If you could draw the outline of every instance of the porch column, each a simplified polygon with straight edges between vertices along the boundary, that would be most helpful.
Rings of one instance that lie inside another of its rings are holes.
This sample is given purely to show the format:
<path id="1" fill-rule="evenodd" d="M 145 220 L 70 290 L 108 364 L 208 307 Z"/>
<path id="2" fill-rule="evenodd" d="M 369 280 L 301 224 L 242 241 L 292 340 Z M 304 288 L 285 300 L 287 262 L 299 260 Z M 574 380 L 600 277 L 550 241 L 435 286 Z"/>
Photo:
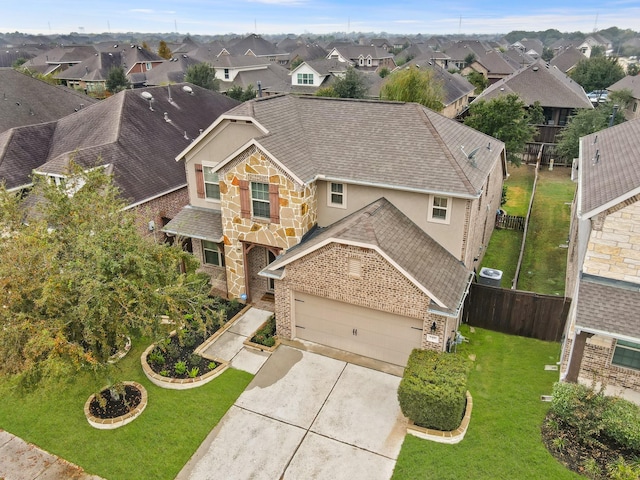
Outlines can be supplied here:
<path id="1" fill-rule="evenodd" d="M 581 363 L 584 355 L 584 351 L 587 339 L 593 336 L 593 334 L 581 331 L 581 332 L 577 334 L 574 340 L 570 357 L 570 362 L 567 369 L 567 373 L 565 379 L 567 382 L 576 383 L 578 379 Z"/>

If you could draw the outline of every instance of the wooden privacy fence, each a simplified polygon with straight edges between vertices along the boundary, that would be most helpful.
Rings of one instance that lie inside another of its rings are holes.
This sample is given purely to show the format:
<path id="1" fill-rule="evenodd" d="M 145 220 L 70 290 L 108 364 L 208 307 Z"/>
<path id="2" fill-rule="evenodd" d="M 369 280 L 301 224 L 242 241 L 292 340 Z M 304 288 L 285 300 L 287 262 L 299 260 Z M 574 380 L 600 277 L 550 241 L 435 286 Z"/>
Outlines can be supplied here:
<path id="1" fill-rule="evenodd" d="M 499 288 L 473 283 L 465 302 L 463 321 L 469 325 L 510 334 L 543 340 L 560 342 L 562 336 L 571 300 L 565 298 L 522 291 Z"/>
<path id="2" fill-rule="evenodd" d="M 497 213 L 495 227 L 501 229 L 508 229 L 513 230 L 524 231 L 526 218 L 525 217 L 515 216 L 504 214 Z"/>

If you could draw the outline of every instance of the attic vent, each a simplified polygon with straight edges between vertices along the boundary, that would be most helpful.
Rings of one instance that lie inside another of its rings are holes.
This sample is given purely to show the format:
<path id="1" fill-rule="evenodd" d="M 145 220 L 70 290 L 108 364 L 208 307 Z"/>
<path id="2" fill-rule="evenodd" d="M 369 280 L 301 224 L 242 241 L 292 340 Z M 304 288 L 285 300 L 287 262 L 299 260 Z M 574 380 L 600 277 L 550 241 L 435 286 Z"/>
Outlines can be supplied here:
<path id="1" fill-rule="evenodd" d="M 193 90 L 190 86 L 186 85 L 185 84 L 182 88 L 183 91 L 191 95 L 193 95 Z"/>
<path id="2" fill-rule="evenodd" d="M 539 68 L 537 67 L 539 66 L 535 66 L 531 69 L 535 72 L 537 72 Z"/>
<path id="3" fill-rule="evenodd" d="M 362 278 L 362 269 L 361 258 L 357 257 L 348 257 L 348 276 L 351 278 Z"/>

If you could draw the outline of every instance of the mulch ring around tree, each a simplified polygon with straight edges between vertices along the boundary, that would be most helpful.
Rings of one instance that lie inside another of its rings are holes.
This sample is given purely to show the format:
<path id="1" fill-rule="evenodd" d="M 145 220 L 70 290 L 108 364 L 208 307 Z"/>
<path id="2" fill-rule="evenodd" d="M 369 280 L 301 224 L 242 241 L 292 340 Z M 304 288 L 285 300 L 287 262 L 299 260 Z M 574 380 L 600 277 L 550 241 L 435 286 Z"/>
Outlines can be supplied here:
<path id="1" fill-rule="evenodd" d="M 595 442 L 588 444 L 581 441 L 576 431 L 559 420 L 553 413 L 549 411 L 541 428 L 542 440 L 550 454 L 569 469 L 581 475 L 594 479 L 605 479 L 610 478 L 606 473 L 609 466 L 613 465 L 622 457 L 627 464 L 637 462 L 639 458 L 638 452 L 622 448 L 611 440 L 605 437 L 600 437 Z"/>
<path id="2" fill-rule="evenodd" d="M 128 384 L 124 386 L 124 396 L 121 388 L 114 390 L 115 396 L 110 389 L 104 389 L 91 400 L 89 407 L 89 413 L 95 417 L 103 419 L 117 418 L 125 415 L 135 408 L 140 404 L 142 397 L 142 393 L 136 386 Z"/>

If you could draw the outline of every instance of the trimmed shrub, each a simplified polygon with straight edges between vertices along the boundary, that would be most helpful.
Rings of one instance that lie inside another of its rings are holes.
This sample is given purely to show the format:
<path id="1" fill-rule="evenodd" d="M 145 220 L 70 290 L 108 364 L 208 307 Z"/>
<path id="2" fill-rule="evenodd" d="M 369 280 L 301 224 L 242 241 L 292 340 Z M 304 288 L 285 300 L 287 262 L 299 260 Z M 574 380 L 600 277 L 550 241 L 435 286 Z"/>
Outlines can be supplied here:
<path id="1" fill-rule="evenodd" d="M 620 446 L 638 451 L 640 451 L 640 407 L 633 403 L 623 399 L 613 397 L 610 401 L 602 416 L 603 432 L 606 436 L 618 443 Z"/>
<path id="2" fill-rule="evenodd" d="M 444 431 L 454 430 L 459 426 L 464 415 L 466 403 L 467 380 L 470 364 L 467 359 L 459 355 L 420 350 L 415 349 L 410 356 L 398 389 L 398 398 L 403 414 L 418 426 Z"/>

